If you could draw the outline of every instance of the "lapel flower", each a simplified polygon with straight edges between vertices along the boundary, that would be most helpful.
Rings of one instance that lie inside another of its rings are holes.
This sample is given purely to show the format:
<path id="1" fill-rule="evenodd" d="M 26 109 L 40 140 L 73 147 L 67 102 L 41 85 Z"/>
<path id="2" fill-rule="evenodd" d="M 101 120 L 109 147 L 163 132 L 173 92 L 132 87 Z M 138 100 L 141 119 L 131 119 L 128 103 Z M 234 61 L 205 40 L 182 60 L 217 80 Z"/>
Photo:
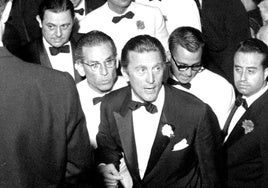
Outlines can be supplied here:
<path id="1" fill-rule="evenodd" d="M 143 21 L 139 20 L 136 22 L 137 28 L 138 29 L 143 30 L 145 27 L 145 25 Z"/>
<path id="2" fill-rule="evenodd" d="M 173 130 L 172 126 L 168 124 L 166 124 L 162 127 L 162 131 L 161 131 L 163 136 L 167 136 L 167 137 L 171 138 L 175 136 Z"/>
<path id="3" fill-rule="evenodd" d="M 254 128 L 254 123 L 250 120 L 244 120 L 242 124 L 242 126 L 245 130 L 245 134 L 252 132 Z"/>

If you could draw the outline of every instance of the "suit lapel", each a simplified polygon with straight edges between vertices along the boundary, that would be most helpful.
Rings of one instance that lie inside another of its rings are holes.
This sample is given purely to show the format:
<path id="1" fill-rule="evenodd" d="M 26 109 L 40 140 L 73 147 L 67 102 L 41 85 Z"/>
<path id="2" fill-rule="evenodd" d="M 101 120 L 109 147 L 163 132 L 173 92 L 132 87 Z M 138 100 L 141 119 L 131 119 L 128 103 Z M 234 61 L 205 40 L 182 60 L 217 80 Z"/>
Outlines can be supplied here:
<path id="1" fill-rule="evenodd" d="M 166 148 L 170 141 L 171 140 L 167 137 L 162 135 L 162 129 L 163 125 L 168 124 L 169 124 L 169 122 L 167 117 L 168 113 L 168 98 L 172 97 L 170 96 L 169 95 L 169 91 L 165 86 L 165 98 L 163 107 L 160 119 L 158 126 L 157 133 L 152 147 L 150 156 L 147 167 L 145 173 L 144 177 L 146 180 L 146 177 L 152 170 L 156 165 L 163 152 Z"/>
<path id="2" fill-rule="evenodd" d="M 136 150 L 134 133 L 133 126 L 132 116 L 132 112 L 128 107 L 128 105 L 131 99 L 131 91 L 129 86 L 128 92 L 124 101 L 122 105 L 119 113 L 114 111 L 114 115 L 118 129 L 120 139 L 124 153 L 126 162 L 128 164 L 128 168 L 131 174 L 136 177 L 140 180 L 140 178 L 138 168 L 137 152 Z"/>
<path id="3" fill-rule="evenodd" d="M 267 91 L 255 101 L 253 102 L 249 108 L 242 116 L 236 124 L 234 128 L 227 139 L 224 145 L 228 147 L 239 140 L 244 134 L 245 136 L 245 131 L 243 127 L 242 128 L 243 121 L 247 120 L 251 120 L 254 118 L 258 117 L 258 115 L 264 104 L 265 106 L 267 99 L 268 101 L 268 91 Z"/>

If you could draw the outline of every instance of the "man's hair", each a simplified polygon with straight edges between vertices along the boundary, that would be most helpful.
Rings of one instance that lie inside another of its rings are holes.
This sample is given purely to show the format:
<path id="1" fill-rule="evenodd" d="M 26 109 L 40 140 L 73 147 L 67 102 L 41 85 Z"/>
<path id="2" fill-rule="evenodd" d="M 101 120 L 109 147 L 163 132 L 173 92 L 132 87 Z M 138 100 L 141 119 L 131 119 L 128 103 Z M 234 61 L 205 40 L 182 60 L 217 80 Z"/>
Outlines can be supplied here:
<path id="1" fill-rule="evenodd" d="M 176 29 L 171 33 L 171 34 L 168 41 L 169 45 L 169 49 L 171 53 L 176 49 L 178 45 L 179 45 L 191 52 L 196 52 L 201 48 L 203 48 L 204 44 L 204 40 L 202 34 L 199 30 L 192 27 L 180 27 Z"/>
<path id="2" fill-rule="evenodd" d="M 65 12 L 66 11 L 70 10 L 71 15 L 74 20 L 75 13 L 74 12 L 74 8 L 72 2 L 69 0 L 44 0 L 39 7 L 39 11 L 38 13 L 39 15 L 41 20 L 43 20 L 44 16 L 46 10 L 49 10 L 55 13 Z"/>
<path id="3" fill-rule="evenodd" d="M 137 53 L 152 52 L 159 52 L 164 63 L 166 61 L 166 57 L 165 50 L 160 41 L 157 39 L 148 35 L 139 35 L 135 37 L 130 39 L 125 45 L 122 50 L 121 57 L 121 65 L 124 69 L 125 68 L 128 66 L 129 61 L 128 56 L 130 51 L 137 52 Z"/>
<path id="4" fill-rule="evenodd" d="M 250 39 L 245 40 L 239 43 L 238 48 L 237 46 L 236 54 L 237 52 L 250 53 L 255 53 L 262 54 L 264 57 L 262 62 L 261 62 L 264 69 L 268 67 L 268 46 L 262 41 L 258 39 L 254 38 L 250 38 Z"/>
<path id="5" fill-rule="evenodd" d="M 83 59 L 82 48 L 85 47 L 92 47 L 107 43 L 111 45 L 112 52 L 115 57 L 117 54 L 117 50 L 114 42 L 112 38 L 108 35 L 100 31 L 94 30 L 87 33 L 80 38 L 77 44 L 75 52 L 76 55 L 79 60 Z"/>

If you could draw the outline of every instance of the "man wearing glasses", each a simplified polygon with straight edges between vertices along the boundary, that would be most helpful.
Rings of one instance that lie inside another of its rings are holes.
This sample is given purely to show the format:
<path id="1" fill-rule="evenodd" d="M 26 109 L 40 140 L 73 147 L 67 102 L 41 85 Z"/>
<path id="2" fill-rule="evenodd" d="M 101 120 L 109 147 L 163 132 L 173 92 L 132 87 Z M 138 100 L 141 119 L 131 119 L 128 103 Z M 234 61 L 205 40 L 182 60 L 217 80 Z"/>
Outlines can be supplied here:
<path id="1" fill-rule="evenodd" d="M 109 36 L 104 33 L 100 31 L 91 31 L 83 36 L 78 42 L 76 52 L 78 59 L 76 62 L 75 67 L 80 75 L 83 77 L 86 76 L 86 79 L 77 84 L 77 86 L 83 110 L 85 114 L 87 122 L 87 126 L 91 141 L 91 145 L 95 148 L 97 147 L 96 140 L 96 135 L 98 131 L 98 127 L 100 122 L 100 107 L 101 97 L 111 91 L 127 85 L 127 82 L 120 75 L 118 78 L 116 71 L 117 64 L 116 51 L 116 47 L 113 41 Z"/>
<path id="2" fill-rule="evenodd" d="M 194 28 L 190 27 L 179 27 L 173 31 L 169 38 L 170 61 L 171 63 L 171 74 L 172 76 L 168 78 L 167 82 L 177 88 L 191 93 L 210 105 L 213 110 L 217 116 L 222 129 L 227 118 L 235 99 L 235 95 L 234 90 L 231 84 L 221 76 L 203 68 L 201 60 L 204 44 L 202 33 L 198 30 Z"/>

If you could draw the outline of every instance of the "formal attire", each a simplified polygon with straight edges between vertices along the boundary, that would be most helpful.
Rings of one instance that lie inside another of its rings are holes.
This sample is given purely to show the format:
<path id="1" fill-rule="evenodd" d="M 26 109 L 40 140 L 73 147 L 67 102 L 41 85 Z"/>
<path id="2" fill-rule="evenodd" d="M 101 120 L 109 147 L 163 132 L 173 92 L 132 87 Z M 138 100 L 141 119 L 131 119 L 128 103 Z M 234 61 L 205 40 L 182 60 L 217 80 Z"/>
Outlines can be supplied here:
<path id="1" fill-rule="evenodd" d="M 64 53 L 53 56 L 51 54 L 49 49 L 50 45 L 46 42 L 44 38 L 39 38 L 37 39 L 32 41 L 28 44 L 22 48 L 20 53 L 18 56 L 25 61 L 33 63 L 38 64 L 55 69 L 66 72 L 69 72 L 75 80 L 77 84 L 79 82 L 83 79 L 79 74 L 74 67 L 76 57 L 74 53 L 76 44 L 75 41 L 71 40 L 72 41 L 68 42 L 70 52 L 68 53 Z"/>
<path id="2" fill-rule="evenodd" d="M 75 12 L 75 16 L 78 20 L 79 21 L 80 21 L 90 12 L 103 5 L 106 1 L 107 0 L 81 0 L 78 6 L 74 8 Z"/>
<path id="3" fill-rule="evenodd" d="M 135 2 L 149 5 L 158 7 L 161 11 L 162 12 L 166 22 L 166 26 L 169 33 L 170 34 L 171 34 L 173 30 L 179 27 L 184 26 L 190 26 L 195 28 L 201 31 L 201 23 L 200 18 L 199 11 L 196 4 L 194 0 L 165 0 L 161 1 L 157 0 L 135 0 Z"/>
<path id="4" fill-rule="evenodd" d="M 206 44 L 204 48 L 204 62 L 206 67 L 211 70 L 221 75 L 227 79 L 231 83 L 233 83 L 233 58 L 237 45 L 242 41 L 251 37 L 250 32 L 249 22 L 247 13 L 241 1 L 237 0 L 202 0 L 200 10 L 201 15 L 202 31 Z"/>
<path id="5" fill-rule="evenodd" d="M 90 146 L 85 119 L 79 100 L 78 94 L 73 80 L 69 74 L 53 70 L 32 64 L 22 62 L 21 60 L 13 56 L 4 48 L 0 48 L 0 92 L 0 101 L 1 105 L 0 110 L 0 165 L 0 188 L 25 188 L 34 187 L 45 188 L 49 187 L 54 188 L 69 185 L 75 187 L 84 171 L 90 167 Z"/>
<path id="6" fill-rule="evenodd" d="M 149 114 L 142 105 L 137 111 L 132 111 L 130 105 L 135 98 L 129 85 L 106 95 L 101 105 L 101 121 L 97 138 L 98 148 L 97 150 L 99 163 L 103 163 L 108 164 L 112 163 L 118 168 L 123 152 L 125 161 L 133 180 L 133 187 L 156 187 L 160 188 L 185 187 L 218 187 L 219 183 L 218 170 L 217 166 L 221 140 L 220 135 L 220 131 L 217 119 L 210 107 L 192 95 L 169 86 L 162 87 L 158 96 L 161 97 L 155 102 L 159 111 L 155 114 Z"/>
<path id="7" fill-rule="evenodd" d="M 268 120 L 267 116 L 268 110 L 268 85 L 266 87 L 248 98 L 244 97 L 247 103 L 248 109 L 246 109 L 242 106 L 239 106 L 234 114 L 229 127 L 227 136 L 224 143 L 224 147 L 226 154 L 226 164 L 227 168 L 225 182 L 227 187 L 238 188 L 242 187 L 249 188 L 255 187 L 264 188 L 268 186 L 268 139 L 267 135 L 268 129 Z"/>
<path id="8" fill-rule="evenodd" d="M 106 94 L 101 94 L 92 89 L 88 84 L 87 80 L 86 79 L 77 84 L 77 87 L 82 107 L 83 110 L 86 118 L 87 123 L 87 127 L 90 139 L 90 141 L 91 145 L 95 148 L 97 147 L 96 138 L 97 133 L 100 122 L 100 108 L 101 100 L 96 102 L 93 99 L 97 97 L 102 97 Z M 118 89 L 127 85 L 127 81 L 121 76 L 118 76 L 117 80 L 114 85 L 112 89 L 113 90 L 114 90 Z"/>
<path id="9" fill-rule="evenodd" d="M 177 88 L 188 92 L 191 93 L 196 96 L 204 102 L 208 104 L 212 109 L 216 115 L 218 119 L 221 128 L 224 128 L 223 127 L 228 116 L 234 103 L 235 99 L 235 93 L 233 87 L 226 79 L 219 75 L 210 71 L 211 70 L 205 69 L 201 72 L 196 74 L 196 76 L 190 81 L 191 87 L 188 89 L 180 85 L 172 85 Z M 176 80 L 176 79 L 173 75 L 172 79 Z"/>
<path id="10" fill-rule="evenodd" d="M 109 8 L 107 3 L 95 10 L 89 13 L 79 24 L 80 26 L 79 33 L 86 33 L 92 30 L 99 30 L 109 35 L 114 41 L 116 45 L 119 57 L 120 57 L 121 51 L 126 42 L 131 38 L 143 34 L 147 34 L 152 36 L 158 38 L 165 48 L 168 49 L 167 46 L 168 34 L 163 16 L 161 12 L 158 8 L 144 5 L 135 2 L 131 2 L 125 13 L 131 12 L 134 13 L 133 18 L 125 18 L 121 19 L 117 24 L 112 21 L 115 16 L 121 16 L 114 12 Z"/>

